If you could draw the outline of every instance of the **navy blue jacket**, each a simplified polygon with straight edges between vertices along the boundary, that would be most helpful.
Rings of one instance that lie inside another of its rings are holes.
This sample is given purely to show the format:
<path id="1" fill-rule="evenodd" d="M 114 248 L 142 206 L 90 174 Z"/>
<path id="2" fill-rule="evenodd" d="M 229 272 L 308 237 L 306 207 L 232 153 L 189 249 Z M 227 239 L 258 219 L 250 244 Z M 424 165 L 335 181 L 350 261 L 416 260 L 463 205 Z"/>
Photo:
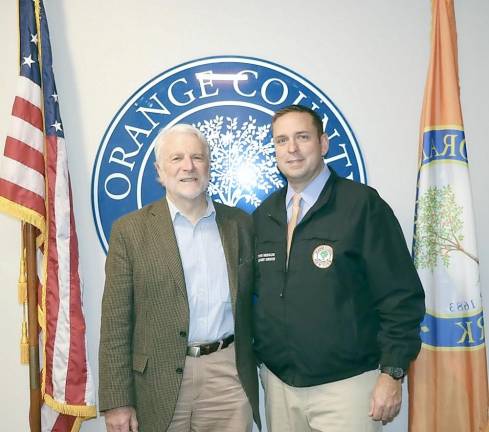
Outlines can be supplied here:
<path id="1" fill-rule="evenodd" d="M 423 290 L 397 219 L 390 208 L 373 188 L 338 177 L 331 169 L 331 175 L 317 201 L 296 227 L 292 242 L 288 269 L 286 269 L 286 240 L 287 224 L 285 204 L 286 188 L 272 194 L 254 213 L 256 239 L 255 254 L 256 270 L 255 274 L 254 345 L 258 359 L 283 381 L 291 386 L 304 387 L 322 384 L 354 376 L 382 365 L 406 368 L 420 350 L 419 326 L 425 311 Z"/>

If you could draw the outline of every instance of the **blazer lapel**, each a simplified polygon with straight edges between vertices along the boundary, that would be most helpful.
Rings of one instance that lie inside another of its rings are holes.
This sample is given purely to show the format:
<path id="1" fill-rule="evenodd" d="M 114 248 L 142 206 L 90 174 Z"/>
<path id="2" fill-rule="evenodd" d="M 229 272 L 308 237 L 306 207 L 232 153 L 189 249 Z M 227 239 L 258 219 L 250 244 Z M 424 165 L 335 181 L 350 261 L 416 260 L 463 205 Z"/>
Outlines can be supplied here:
<path id="1" fill-rule="evenodd" d="M 187 293 L 185 283 L 184 273 L 174 229 L 166 199 L 164 198 L 155 203 L 150 213 L 152 217 L 149 220 L 150 228 L 154 234 L 154 239 L 156 244 L 157 252 L 162 259 L 164 265 L 168 267 L 170 273 L 175 281 L 178 288 L 181 292 L 183 296 L 187 299 Z"/>
<path id="2" fill-rule="evenodd" d="M 238 285 L 238 263 L 239 255 L 238 232 L 236 222 L 230 218 L 223 217 L 222 213 L 217 205 L 215 205 L 216 213 L 216 220 L 220 234 L 227 265 L 229 284 L 234 316 L 236 316 L 236 304 Z"/>

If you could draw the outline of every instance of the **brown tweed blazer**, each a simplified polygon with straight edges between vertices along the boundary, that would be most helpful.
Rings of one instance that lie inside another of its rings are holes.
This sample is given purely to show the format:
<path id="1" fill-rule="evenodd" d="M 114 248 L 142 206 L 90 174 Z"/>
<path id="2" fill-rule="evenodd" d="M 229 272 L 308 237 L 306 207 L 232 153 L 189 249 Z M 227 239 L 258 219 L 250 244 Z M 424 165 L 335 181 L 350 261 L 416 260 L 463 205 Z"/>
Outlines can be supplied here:
<path id="1" fill-rule="evenodd" d="M 166 199 L 162 199 L 120 219 L 113 224 L 106 264 L 106 279 L 102 305 L 101 332 L 99 354 L 99 407 L 101 411 L 123 406 L 134 406 L 137 411 L 140 432 L 162 432 L 167 430 L 173 415 L 181 382 L 186 353 L 189 318 L 188 302 L 181 260 Z M 227 262 L 231 295 L 235 320 L 235 340 L 237 368 L 241 382 L 251 404 L 255 422 L 260 426 L 258 407 L 258 386 L 256 364 L 252 348 L 251 315 L 253 272 L 253 234 L 251 218 L 241 210 L 215 203 L 216 217 Z"/>

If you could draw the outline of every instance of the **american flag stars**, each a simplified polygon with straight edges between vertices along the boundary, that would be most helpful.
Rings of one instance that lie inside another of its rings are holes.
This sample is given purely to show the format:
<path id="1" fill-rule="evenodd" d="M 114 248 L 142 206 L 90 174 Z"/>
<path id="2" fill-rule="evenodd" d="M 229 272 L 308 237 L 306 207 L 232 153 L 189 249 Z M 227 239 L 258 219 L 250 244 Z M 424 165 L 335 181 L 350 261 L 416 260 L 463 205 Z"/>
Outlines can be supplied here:
<path id="1" fill-rule="evenodd" d="M 32 59 L 32 55 L 31 54 L 27 57 L 23 57 L 24 61 L 23 61 L 22 65 L 26 65 L 30 68 L 32 64 L 34 64 L 36 61 Z"/>
<path id="2" fill-rule="evenodd" d="M 62 124 L 57 120 L 50 126 L 55 128 L 56 132 L 61 131 L 62 131 Z"/>

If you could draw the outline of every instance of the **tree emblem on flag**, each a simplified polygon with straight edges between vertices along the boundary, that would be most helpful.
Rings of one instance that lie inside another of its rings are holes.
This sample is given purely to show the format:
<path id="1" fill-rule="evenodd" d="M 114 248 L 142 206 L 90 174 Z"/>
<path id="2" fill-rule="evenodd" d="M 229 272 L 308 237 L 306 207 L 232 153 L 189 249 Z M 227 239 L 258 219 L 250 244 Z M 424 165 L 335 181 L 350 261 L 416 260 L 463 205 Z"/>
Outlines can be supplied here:
<path id="1" fill-rule="evenodd" d="M 426 268 L 433 271 L 439 261 L 447 268 L 450 266 L 450 253 L 459 251 L 479 264 L 478 258 L 464 249 L 463 243 L 464 238 L 463 229 L 464 225 L 463 218 L 463 206 L 457 204 L 456 197 L 450 184 L 442 187 L 432 186 L 418 199 L 417 208 L 417 216 L 415 224 L 414 262 L 417 269 Z"/>
<path id="2" fill-rule="evenodd" d="M 272 190 L 280 188 L 285 184 L 276 166 L 273 142 L 266 139 L 270 129 L 270 124 L 258 125 L 256 119 L 251 116 L 239 126 L 238 117 L 231 118 L 217 115 L 215 118 L 194 124 L 206 137 L 211 149 L 211 174 L 209 188 L 209 194 L 215 199 L 229 206 L 235 206 L 242 200 L 256 207 L 263 201 L 257 196 L 256 191 L 260 190 L 267 194 Z"/>

